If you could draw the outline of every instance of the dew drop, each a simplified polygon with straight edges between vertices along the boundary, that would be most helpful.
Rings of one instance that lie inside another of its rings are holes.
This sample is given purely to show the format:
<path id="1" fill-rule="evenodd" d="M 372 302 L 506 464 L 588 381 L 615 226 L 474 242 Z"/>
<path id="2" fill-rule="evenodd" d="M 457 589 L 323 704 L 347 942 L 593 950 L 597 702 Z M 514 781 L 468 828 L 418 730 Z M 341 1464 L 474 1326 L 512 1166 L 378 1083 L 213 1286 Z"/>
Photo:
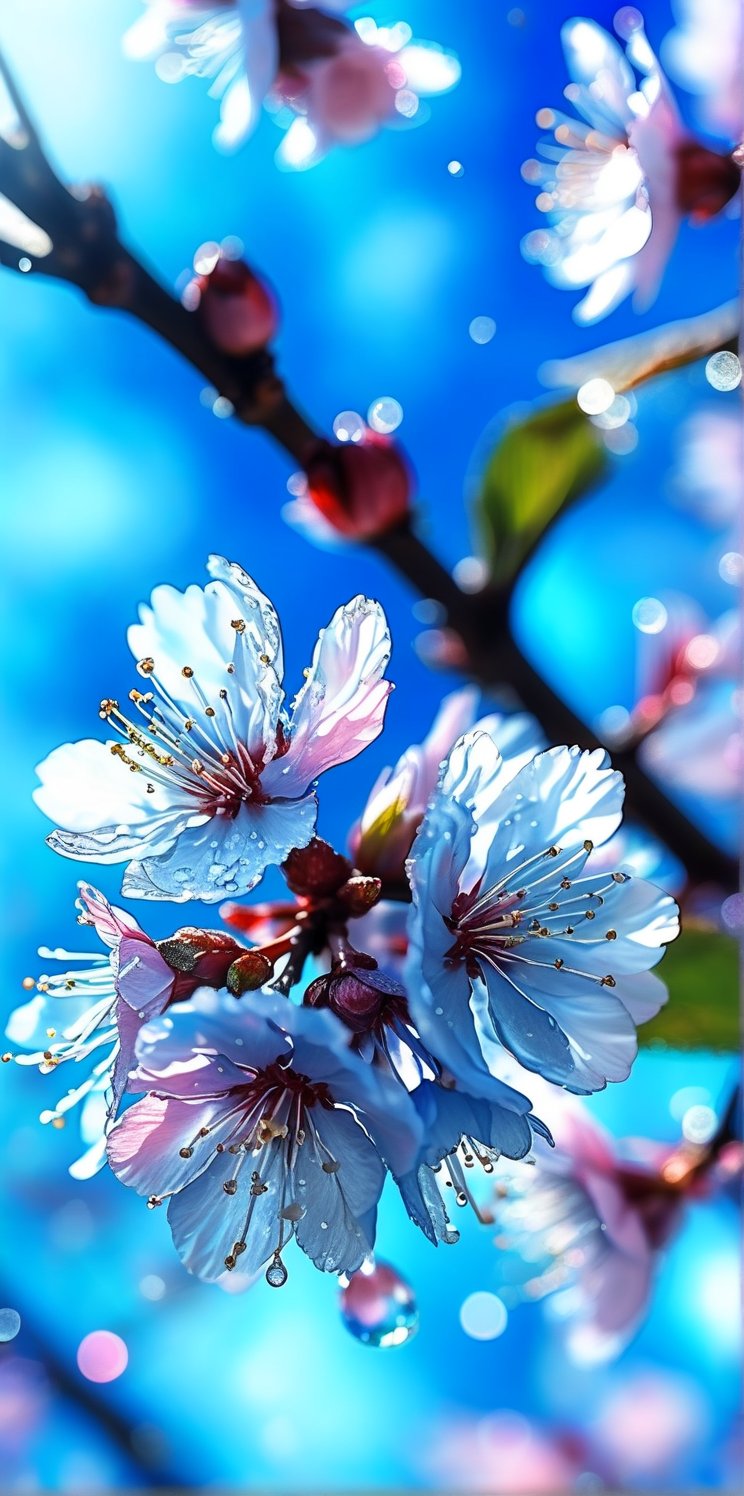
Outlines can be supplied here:
<path id="1" fill-rule="evenodd" d="M 735 353 L 728 351 L 720 351 L 709 358 L 705 367 L 705 373 L 707 381 L 715 390 L 724 392 L 733 390 L 738 387 L 742 379 L 742 366 L 738 357 Z"/>
<path id="2" fill-rule="evenodd" d="M 279 1254 L 276 1254 L 266 1271 L 265 1278 L 268 1285 L 274 1288 L 280 1288 L 284 1286 L 287 1280 L 288 1274 Z"/>
<path id="3" fill-rule="evenodd" d="M 364 1268 L 352 1274 L 347 1285 L 340 1290 L 340 1304 L 342 1320 L 350 1334 L 364 1344 L 380 1348 L 387 1348 L 401 1345 L 412 1338 L 418 1328 L 419 1316 L 417 1304 L 412 1288 L 390 1264 L 379 1262 L 369 1268 Z"/>
<path id="4" fill-rule="evenodd" d="M 371 428 L 380 434 L 389 434 L 398 428 L 403 418 L 403 410 L 401 404 L 395 398 L 388 396 L 381 396 L 370 405 L 368 413 L 368 421 Z"/>
<path id="5" fill-rule="evenodd" d="M 333 423 L 333 432 L 339 442 L 359 442 L 364 434 L 365 426 L 362 417 L 356 412 L 347 410 L 338 414 Z"/>

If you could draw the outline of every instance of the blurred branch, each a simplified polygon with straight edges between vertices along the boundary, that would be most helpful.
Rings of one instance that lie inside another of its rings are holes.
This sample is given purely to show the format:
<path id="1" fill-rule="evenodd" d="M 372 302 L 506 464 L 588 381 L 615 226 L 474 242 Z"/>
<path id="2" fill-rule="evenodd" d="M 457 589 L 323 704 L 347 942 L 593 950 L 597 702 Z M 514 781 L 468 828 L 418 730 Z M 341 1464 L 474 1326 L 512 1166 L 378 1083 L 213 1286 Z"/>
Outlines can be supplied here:
<path id="1" fill-rule="evenodd" d="M 565 359 L 546 361 L 539 370 L 541 380 L 548 387 L 577 389 L 589 379 L 602 377 L 619 393 L 633 389 L 654 377 L 689 365 L 722 350 L 737 351 L 739 344 L 739 302 L 734 300 L 706 313 L 615 342 L 588 353 Z"/>
<path id="2" fill-rule="evenodd" d="M 229 401 L 242 423 L 260 426 L 286 450 L 294 462 L 304 466 L 321 436 L 290 400 L 267 349 L 237 358 L 215 346 L 199 317 L 171 295 L 120 240 L 114 211 L 101 188 L 71 189 L 61 183 L 49 163 L 10 70 L 0 54 L 0 75 L 19 120 L 15 136 L 0 140 L 0 193 L 26 217 L 17 226 L 20 245 L 0 238 L 0 262 L 20 274 L 45 273 L 79 287 L 94 305 L 130 313 L 179 353 Z M 446 622 L 465 646 L 459 667 L 486 688 L 508 683 L 540 721 L 550 740 L 598 746 L 596 736 L 568 707 L 521 654 L 510 634 L 507 589 L 497 588 L 465 594 L 408 523 L 389 530 L 372 542 L 377 550 L 423 596 L 441 604 Z M 646 775 L 629 749 L 613 756 L 625 775 L 631 807 L 681 860 L 694 880 L 712 879 L 731 886 L 736 882 L 735 862 L 705 837 Z M 641 339 L 631 339 L 606 351 L 605 372 L 617 388 L 628 387 L 665 367 L 677 367 L 716 349 L 735 336 L 733 308 L 729 307 Z M 581 359 L 547 367 L 568 383 L 580 382 L 589 366 Z M 601 354 L 590 355 L 592 376 L 599 372 Z"/>
<path id="3" fill-rule="evenodd" d="M 22 1312 L 21 1345 L 28 1348 L 41 1365 L 58 1392 L 92 1421 L 124 1456 L 131 1466 L 141 1473 L 146 1488 L 176 1491 L 184 1486 L 183 1472 L 172 1468 L 153 1450 L 148 1449 L 146 1440 L 137 1438 L 137 1426 L 115 1407 L 107 1394 L 88 1381 L 54 1350 L 47 1337 L 24 1308 Z M 0 1283 L 0 1302 L 13 1303 L 13 1295 L 5 1293 Z"/>

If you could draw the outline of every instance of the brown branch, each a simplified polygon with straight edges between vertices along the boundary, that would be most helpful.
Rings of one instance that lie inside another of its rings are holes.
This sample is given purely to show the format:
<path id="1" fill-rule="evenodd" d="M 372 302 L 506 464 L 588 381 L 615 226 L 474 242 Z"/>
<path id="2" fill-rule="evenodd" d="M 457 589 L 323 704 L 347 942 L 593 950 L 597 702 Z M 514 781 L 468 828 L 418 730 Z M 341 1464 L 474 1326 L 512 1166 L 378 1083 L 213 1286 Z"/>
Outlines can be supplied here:
<path id="1" fill-rule="evenodd" d="M 247 425 L 260 425 L 301 467 L 320 435 L 294 405 L 275 371 L 271 353 L 265 349 L 242 358 L 226 354 L 212 343 L 199 316 L 171 295 L 119 239 L 113 208 L 99 188 L 73 193 L 56 178 L 8 69 L 0 55 L 0 70 L 19 117 L 20 133 L 13 144 L 0 138 L 0 190 L 49 236 L 51 251 L 34 255 L 0 242 L 0 260 L 18 271 L 21 256 L 30 262 L 30 269 L 63 279 L 81 288 L 93 304 L 130 313 L 186 359 L 233 406 L 236 417 Z M 380 536 L 374 546 L 421 595 L 440 603 L 447 624 L 463 642 L 470 660 L 469 674 L 486 688 L 507 684 L 515 690 L 554 742 L 566 741 L 586 747 L 599 745 L 595 734 L 566 705 L 518 650 L 509 630 L 507 593 L 466 594 L 408 524 Z M 624 774 L 633 808 L 698 880 L 711 879 L 732 886 L 736 880 L 735 863 L 703 834 L 642 770 L 631 748 L 613 755 Z M 668 354 L 680 363 L 711 349 L 710 330 L 679 337 L 687 353 Z M 716 335 L 730 336 L 730 308 L 722 310 Z M 631 378 L 627 356 L 623 361 L 628 381 L 638 382 L 636 340 L 629 340 L 635 349 L 636 376 Z"/>

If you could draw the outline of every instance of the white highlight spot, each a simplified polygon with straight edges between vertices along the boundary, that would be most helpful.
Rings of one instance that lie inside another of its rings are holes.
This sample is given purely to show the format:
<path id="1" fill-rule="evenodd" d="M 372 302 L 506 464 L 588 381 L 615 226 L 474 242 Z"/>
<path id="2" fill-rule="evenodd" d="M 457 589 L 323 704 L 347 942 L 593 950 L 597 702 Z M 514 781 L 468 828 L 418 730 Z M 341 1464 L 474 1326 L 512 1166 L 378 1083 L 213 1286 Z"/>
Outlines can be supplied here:
<path id="1" fill-rule="evenodd" d="M 474 342 L 479 345 L 485 345 L 492 340 L 496 332 L 496 322 L 490 316 L 477 316 L 469 323 L 469 335 Z"/>
<path id="2" fill-rule="evenodd" d="M 486 1341 L 497 1338 L 505 1331 L 508 1320 L 508 1313 L 503 1301 L 497 1296 L 487 1291 L 477 1291 L 468 1296 L 463 1303 L 460 1310 L 460 1323 L 465 1334 L 474 1339 Z"/>
<path id="3" fill-rule="evenodd" d="M 663 630 L 668 621 L 667 609 L 659 599 L 651 597 L 644 597 L 637 601 L 632 611 L 632 619 L 634 624 L 641 632 L 649 634 L 658 634 Z"/>
<path id="4" fill-rule="evenodd" d="M 587 415 L 594 416 L 602 414 L 610 409 L 616 398 L 614 389 L 608 381 L 602 378 L 594 378 L 584 383 L 578 391 L 576 399 L 580 409 Z"/>

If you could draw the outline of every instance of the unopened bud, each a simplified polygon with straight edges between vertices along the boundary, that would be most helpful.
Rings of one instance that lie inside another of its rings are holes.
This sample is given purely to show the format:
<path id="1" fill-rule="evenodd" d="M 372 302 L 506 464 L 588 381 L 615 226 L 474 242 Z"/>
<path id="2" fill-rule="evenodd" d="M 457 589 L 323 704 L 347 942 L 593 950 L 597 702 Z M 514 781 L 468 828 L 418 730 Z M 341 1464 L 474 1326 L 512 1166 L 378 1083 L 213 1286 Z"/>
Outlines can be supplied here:
<path id="1" fill-rule="evenodd" d="M 336 444 L 321 442 L 310 453 L 305 464 L 309 499 L 338 533 L 357 540 L 371 540 L 402 524 L 410 515 L 411 473 L 400 448 L 390 438 L 365 429 L 360 440 Z"/>
<path id="2" fill-rule="evenodd" d="M 293 850 L 281 866 L 289 888 L 299 896 L 326 897 L 335 894 L 349 879 L 353 871 L 352 866 L 348 859 L 335 851 L 326 841 L 316 837 L 304 848 Z"/>
<path id="3" fill-rule="evenodd" d="M 354 875 L 338 891 L 338 898 L 351 917 L 360 917 L 367 913 L 379 900 L 382 889 L 381 879 L 372 876 Z"/>
<path id="4" fill-rule="evenodd" d="M 244 953 L 244 948 L 230 935 L 225 932 L 186 927 L 179 930 L 172 936 L 157 943 L 158 952 L 175 974 L 170 1002 L 186 1000 L 199 986 L 224 987 L 228 970 L 238 955 Z"/>
<path id="5" fill-rule="evenodd" d="M 230 992 L 240 997 L 245 992 L 257 990 L 269 979 L 273 971 L 272 963 L 258 950 L 244 952 L 232 964 L 227 973 L 227 986 Z"/>
<path id="6" fill-rule="evenodd" d="M 303 1001 L 306 1006 L 330 1008 L 354 1034 L 368 1033 L 384 1021 L 385 1010 L 395 1011 L 405 1007 L 405 991 L 400 983 L 376 969 L 356 963 L 353 968 L 347 967 L 318 978 L 307 987 Z M 366 958 L 358 952 L 355 961 L 364 962 Z"/>
<path id="7" fill-rule="evenodd" d="M 213 268 L 195 279 L 188 288 L 186 302 L 197 306 L 197 312 L 212 342 L 225 353 L 236 356 L 246 355 L 265 347 L 275 336 L 279 320 L 277 302 L 268 285 L 258 278 L 243 261 L 220 256 Z"/>

